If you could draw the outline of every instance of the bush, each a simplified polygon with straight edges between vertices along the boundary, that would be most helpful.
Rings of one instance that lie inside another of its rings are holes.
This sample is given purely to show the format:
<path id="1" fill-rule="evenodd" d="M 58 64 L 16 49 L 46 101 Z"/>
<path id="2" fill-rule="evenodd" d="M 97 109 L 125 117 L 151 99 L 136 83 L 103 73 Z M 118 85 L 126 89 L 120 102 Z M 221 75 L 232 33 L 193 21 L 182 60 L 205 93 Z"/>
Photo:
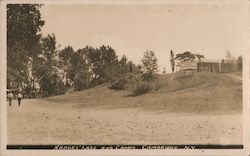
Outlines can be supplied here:
<path id="1" fill-rule="evenodd" d="M 141 95 L 149 92 L 155 89 L 154 88 L 154 87 L 152 83 L 145 82 L 141 82 L 143 83 L 138 84 L 134 90 L 134 95 Z"/>
<path id="2" fill-rule="evenodd" d="M 111 89 L 118 90 L 122 90 L 134 88 L 135 85 L 141 81 L 140 78 L 140 76 L 136 74 L 130 73 L 126 73 L 128 74 L 124 74 L 122 75 L 113 82 L 110 84 L 109 88 Z"/>
<path id="3" fill-rule="evenodd" d="M 128 90 L 132 91 L 134 96 L 135 96 L 147 93 L 153 90 L 158 90 L 160 89 L 160 85 L 158 81 L 144 81 L 140 75 L 138 74 L 130 73 L 126 73 L 121 76 L 113 82 L 111 83 L 109 87 L 110 89 L 119 90 Z"/>
<path id="4" fill-rule="evenodd" d="M 142 74 L 142 77 L 144 81 L 152 81 L 152 82 L 157 80 L 159 76 L 157 75 L 159 74 L 144 73 L 146 74 Z"/>
<path id="5" fill-rule="evenodd" d="M 127 80 L 123 77 L 117 80 L 112 83 L 111 84 L 109 88 L 111 89 L 118 90 L 124 90 L 125 88 L 126 83 L 127 85 Z"/>

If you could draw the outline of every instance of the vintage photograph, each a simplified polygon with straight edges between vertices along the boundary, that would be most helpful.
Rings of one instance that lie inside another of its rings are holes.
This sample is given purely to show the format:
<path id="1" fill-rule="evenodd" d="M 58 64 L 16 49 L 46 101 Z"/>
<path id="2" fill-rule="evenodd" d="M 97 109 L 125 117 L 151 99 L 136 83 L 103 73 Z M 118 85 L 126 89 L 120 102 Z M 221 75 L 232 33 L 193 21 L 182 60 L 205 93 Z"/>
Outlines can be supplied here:
<path id="1" fill-rule="evenodd" d="M 177 4 L 165 3 L 161 4 L 153 3 L 82 3 L 78 4 L 62 3 L 11 3 L 6 5 L 6 37 L 7 49 L 6 82 L 7 142 L 8 149 L 19 149 L 24 145 L 42 147 L 48 145 L 72 145 L 87 145 L 83 148 L 107 148 L 111 149 L 119 147 L 125 149 L 143 148 L 150 149 L 161 148 L 180 148 L 190 144 L 195 148 L 220 148 L 228 146 L 233 149 L 243 149 L 243 61 L 246 50 L 244 45 L 247 39 L 242 25 L 247 24 L 243 15 L 242 5 L 229 4 Z M 63 146 L 59 148 L 78 148 L 79 146 Z"/>

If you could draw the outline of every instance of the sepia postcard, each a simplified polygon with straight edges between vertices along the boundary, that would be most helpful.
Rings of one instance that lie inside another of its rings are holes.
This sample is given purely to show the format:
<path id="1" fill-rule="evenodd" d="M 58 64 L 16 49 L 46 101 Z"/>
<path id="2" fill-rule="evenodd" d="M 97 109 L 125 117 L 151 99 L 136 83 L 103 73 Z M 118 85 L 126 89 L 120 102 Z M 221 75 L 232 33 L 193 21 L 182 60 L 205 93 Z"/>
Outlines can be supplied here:
<path id="1" fill-rule="evenodd" d="M 0 12 L 1 30 L 0 62 L 1 76 L 0 80 L 1 102 L 1 140 L 1 156 L 30 155 L 208 155 L 221 155 L 246 156 L 250 155 L 250 140 L 249 73 L 250 31 L 249 0 L 192 0 L 188 1 L 182 0 L 93 0 L 37 0 L 2 0 Z"/>

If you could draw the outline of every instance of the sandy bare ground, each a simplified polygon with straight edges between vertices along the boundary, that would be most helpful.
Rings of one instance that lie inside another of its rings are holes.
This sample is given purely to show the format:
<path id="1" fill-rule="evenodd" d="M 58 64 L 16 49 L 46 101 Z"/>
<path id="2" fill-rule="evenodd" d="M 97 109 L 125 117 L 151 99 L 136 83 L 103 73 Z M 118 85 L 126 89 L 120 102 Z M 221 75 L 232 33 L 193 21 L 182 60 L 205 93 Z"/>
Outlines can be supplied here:
<path id="1" fill-rule="evenodd" d="M 12 106 L 8 108 L 7 126 L 8 130 L 8 144 L 242 144 L 242 116 L 240 113 L 228 114 L 206 114 L 206 115 L 187 113 L 168 113 L 164 111 L 150 111 L 144 110 L 139 106 L 135 108 L 117 108 L 113 109 L 106 107 L 94 107 L 78 109 L 69 105 L 63 104 L 59 107 L 55 104 L 46 100 L 24 100 L 20 108 L 15 100 Z"/>

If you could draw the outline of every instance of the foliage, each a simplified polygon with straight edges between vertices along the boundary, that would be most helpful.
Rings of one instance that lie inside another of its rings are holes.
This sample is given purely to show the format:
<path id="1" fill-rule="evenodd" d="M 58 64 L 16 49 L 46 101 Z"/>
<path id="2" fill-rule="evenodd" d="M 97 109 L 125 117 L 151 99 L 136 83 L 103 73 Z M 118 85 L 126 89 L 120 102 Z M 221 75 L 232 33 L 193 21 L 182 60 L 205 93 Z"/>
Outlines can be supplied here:
<path id="1" fill-rule="evenodd" d="M 42 55 L 47 62 L 51 64 L 50 65 L 54 64 L 56 53 L 56 38 L 54 34 L 50 34 L 45 37 L 41 39 L 42 51 L 41 55 Z"/>
<path id="2" fill-rule="evenodd" d="M 117 70 L 118 59 L 114 49 L 108 46 L 100 46 L 102 47 L 95 49 L 90 50 L 87 55 L 90 66 L 92 81 L 92 85 L 98 85 L 107 82 L 111 81 L 115 77 Z"/>
<path id="3" fill-rule="evenodd" d="M 138 96 L 136 95 L 141 95 L 149 92 L 153 90 L 154 88 L 153 84 L 148 82 L 142 82 L 140 83 L 136 86 L 134 90 L 134 94 L 132 95 Z"/>
<path id="4" fill-rule="evenodd" d="M 87 49 L 80 49 L 75 53 L 74 58 L 75 62 L 71 62 L 74 63 L 72 67 L 71 68 L 71 72 L 74 71 L 75 71 L 74 77 L 73 78 L 74 86 L 75 90 L 81 90 L 86 89 L 91 87 L 91 78 L 90 65 L 88 64 L 87 53 Z"/>
<path id="5" fill-rule="evenodd" d="M 69 88 L 73 86 L 75 90 L 81 90 L 105 83 L 112 82 L 111 87 L 120 89 L 127 88 L 134 88 L 135 84 L 142 81 L 140 75 L 145 80 L 149 81 L 157 79 L 157 60 L 153 51 L 146 51 L 142 60 L 142 66 L 137 66 L 131 61 L 129 61 L 125 55 L 119 60 L 115 50 L 109 46 L 103 46 L 96 48 L 89 46 L 75 51 L 72 47 L 68 46 L 59 51 L 56 47 L 57 43 L 55 34 L 50 34 L 44 37 L 40 34 L 41 28 L 44 24 L 39 10 L 42 5 L 38 4 L 8 4 L 7 7 L 7 70 L 7 87 L 11 89 L 17 89 L 21 88 L 31 99 L 33 92 L 39 91 L 44 97 L 62 94 Z"/>
<path id="6" fill-rule="evenodd" d="M 73 85 L 75 89 L 76 90 L 80 90 L 88 88 L 90 85 L 89 78 L 90 80 L 90 75 L 88 71 L 89 67 L 87 63 L 86 62 L 86 55 L 88 51 L 91 47 L 87 47 L 83 49 L 79 49 L 76 53 L 73 48 L 69 46 L 68 46 L 59 52 L 59 57 L 61 60 L 63 65 L 63 69 L 66 74 L 66 83 L 70 85 L 71 86 Z"/>
<path id="7" fill-rule="evenodd" d="M 8 4 L 7 7 L 7 73 L 7 86 L 11 88 L 20 88 L 24 89 L 31 88 L 31 84 L 32 82 L 30 78 L 29 71 L 29 65 L 32 61 L 32 60 L 36 58 L 39 53 L 41 52 L 40 45 L 41 34 L 39 34 L 42 26 L 44 25 L 44 21 L 41 19 L 41 15 L 39 9 L 42 6 L 38 4 Z"/>
<path id="8" fill-rule="evenodd" d="M 127 58 L 124 54 L 122 57 L 118 62 L 119 69 L 118 70 L 119 74 L 125 73 L 132 72 L 132 69 L 129 68 L 131 68 Z"/>
<path id="9" fill-rule="evenodd" d="M 188 52 L 181 53 L 176 55 L 175 59 L 183 60 L 184 58 L 195 59 L 195 55 L 190 52 L 186 51 Z"/>
<path id="10" fill-rule="evenodd" d="M 128 84 L 128 80 L 124 77 L 122 77 L 116 80 L 112 83 L 111 84 L 109 88 L 111 89 L 118 90 L 123 90 L 127 87 L 124 87 Z"/>
<path id="11" fill-rule="evenodd" d="M 58 58 L 59 56 L 58 64 L 60 65 L 60 69 L 64 72 L 64 75 L 63 75 L 65 79 L 66 83 L 68 87 L 71 87 L 73 83 L 73 79 L 74 75 L 72 75 L 76 72 L 72 69 L 71 64 L 72 63 L 74 63 L 74 61 L 72 61 L 72 58 L 75 52 L 73 48 L 70 46 L 68 46 L 58 52 Z"/>
<path id="12" fill-rule="evenodd" d="M 142 60 L 142 64 L 141 69 L 143 79 L 147 81 L 152 81 L 157 79 L 157 74 L 158 68 L 157 59 L 153 51 L 151 51 L 147 50 L 144 54 L 144 56 Z"/>
<path id="13" fill-rule="evenodd" d="M 113 82 L 111 84 L 109 87 L 111 89 L 117 90 L 132 89 L 136 86 L 136 84 L 141 82 L 141 80 L 140 75 L 133 73 L 127 73 L 123 74 Z"/>
<path id="14" fill-rule="evenodd" d="M 242 56 L 240 56 L 236 59 L 235 57 L 231 55 L 230 51 L 227 51 L 225 55 L 225 60 L 224 58 L 222 62 L 224 67 L 225 65 L 227 68 L 228 69 L 223 72 L 231 72 L 242 71 Z"/>
<path id="15" fill-rule="evenodd" d="M 42 95 L 46 97 L 55 95 L 59 95 L 65 93 L 65 87 L 64 83 L 59 75 L 58 70 L 55 68 L 53 68 L 50 72 L 46 73 L 46 74 L 42 79 L 40 82 L 40 89 L 42 93 Z"/>
<path id="16" fill-rule="evenodd" d="M 37 58 L 34 62 L 33 69 L 35 76 L 36 77 L 40 87 L 40 91 L 43 95 L 44 96 L 49 96 L 58 95 L 63 93 L 66 91 L 65 84 L 63 80 L 63 71 L 59 68 L 60 66 L 56 58 L 57 54 L 56 47 L 56 38 L 54 34 L 49 35 L 41 39 L 42 51 L 42 52 L 39 58 Z"/>
<path id="17" fill-rule="evenodd" d="M 134 64 L 130 61 L 129 62 L 125 54 L 119 61 L 114 49 L 109 46 L 104 46 L 104 45 L 98 48 L 94 48 L 90 46 L 86 46 L 86 47 L 75 52 L 72 47 L 66 47 L 59 52 L 59 57 L 63 65 L 63 69 L 66 73 L 66 76 L 68 84 L 72 84 L 76 90 L 81 90 L 96 86 L 104 83 L 113 82 L 123 74 L 132 72 L 136 68 Z"/>
<path id="18" fill-rule="evenodd" d="M 225 55 L 226 59 L 225 58 L 225 63 L 232 64 L 233 64 L 237 61 L 236 60 L 231 54 L 230 51 L 227 51 Z"/>

